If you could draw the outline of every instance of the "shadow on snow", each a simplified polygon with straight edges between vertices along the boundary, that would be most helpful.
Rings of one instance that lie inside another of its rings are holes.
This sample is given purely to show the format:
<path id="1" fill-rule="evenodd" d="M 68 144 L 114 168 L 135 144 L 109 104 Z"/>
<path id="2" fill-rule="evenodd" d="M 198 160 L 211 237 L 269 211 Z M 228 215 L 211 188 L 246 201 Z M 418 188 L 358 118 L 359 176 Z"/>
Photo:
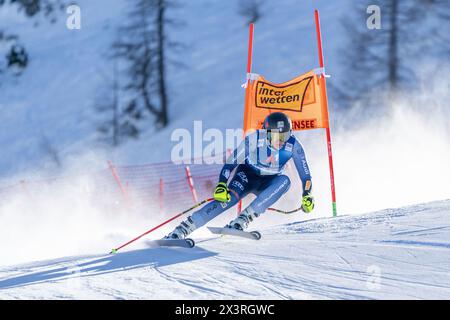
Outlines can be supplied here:
<path id="1" fill-rule="evenodd" d="M 87 261 L 86 257 L 76 257 L 65 262 L 57 261 L 44 262 L 40 263 L 38 268 L 49 268 L 43 271 L 29 273 L 0 280 L 0 289 L 4 289 L 54 281 L 94 276 L 135 269 L 148 267 L 152 268 L 159 267 L 207 258 L 216 255 L 216 253 L 196 247 L 191 249 L 181 248 L 156 248 L 137 250 L 120 253 L 115 255 L 101 256 Z M 31 269 L 28 266 L 27 270 Z"/>

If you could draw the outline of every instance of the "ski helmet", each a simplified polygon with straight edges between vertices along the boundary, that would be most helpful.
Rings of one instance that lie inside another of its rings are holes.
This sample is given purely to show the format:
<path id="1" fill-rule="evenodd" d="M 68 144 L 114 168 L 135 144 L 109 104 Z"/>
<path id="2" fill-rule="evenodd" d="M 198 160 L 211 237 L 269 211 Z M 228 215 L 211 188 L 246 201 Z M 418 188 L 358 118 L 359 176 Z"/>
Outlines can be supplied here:
<path id="1" fill-rule="evenodd" d="M 263 123 L 263 129 L 267 130 L 267 137 L 269 144 L 273 146 L 277 142 L 283 144 L 290 138 L 291 134 L 292 124 L 290 118 L 281 112 L 275 112 L 268 115 L 265 119 Z"/>

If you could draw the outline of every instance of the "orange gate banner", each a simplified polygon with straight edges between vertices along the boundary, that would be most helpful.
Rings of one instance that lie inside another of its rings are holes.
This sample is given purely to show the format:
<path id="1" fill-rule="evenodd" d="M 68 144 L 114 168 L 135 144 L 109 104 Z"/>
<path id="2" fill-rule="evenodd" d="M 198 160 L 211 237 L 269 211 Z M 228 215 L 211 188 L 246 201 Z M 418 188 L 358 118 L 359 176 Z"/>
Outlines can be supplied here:
<path id="1" fill-rule="evenodd" d="M 249 82 L 244 117 L 244 131 L 246 132 L 251 129 L 260 129 L 266 116 L 273 112 L 280 111 L 291 117 L 293 130 L 305 130 L 321 128 L 328 128 L 329 124 L 328 119 L 328 112 L 325 100 L 325 92 L 324 88 L 325 84 L 323 77 L 314 70 L 281 84 L 275 84 L 268 81 L 261 75 L 256 75 L 257 78 Z"/>

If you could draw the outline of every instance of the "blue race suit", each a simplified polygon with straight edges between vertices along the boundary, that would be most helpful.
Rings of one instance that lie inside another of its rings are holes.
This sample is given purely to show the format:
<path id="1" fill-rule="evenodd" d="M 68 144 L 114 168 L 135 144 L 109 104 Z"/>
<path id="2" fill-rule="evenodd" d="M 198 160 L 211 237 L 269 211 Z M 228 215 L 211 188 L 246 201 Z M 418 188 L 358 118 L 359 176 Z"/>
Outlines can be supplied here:
<path id="1" fill-rule="evenodd" d="M 256 194 L 256 198 L 249 206 L 257 215 L 261 214 L 289 190 L 291 181 L 288 176 L 283 174 L 286 163 L 292 158 L 303 185 L 303 195 L 310 193 L 312 188 L 311 177 L 305 153 L 300 142 L 292 135 L 278 151 L 269 145 L 265 130 L 258 130 L 246 137 L 239 146 L 227 160 L 220 173 L 219 182 L 229 182 L 228 186 L 231 197 L 231 201 L 224 203 L 214 200 L 192 214 L 191 218 L 197 228 L 202 226 L 212 219 L 235 205 L 243 198 L 250 193 Z"/>

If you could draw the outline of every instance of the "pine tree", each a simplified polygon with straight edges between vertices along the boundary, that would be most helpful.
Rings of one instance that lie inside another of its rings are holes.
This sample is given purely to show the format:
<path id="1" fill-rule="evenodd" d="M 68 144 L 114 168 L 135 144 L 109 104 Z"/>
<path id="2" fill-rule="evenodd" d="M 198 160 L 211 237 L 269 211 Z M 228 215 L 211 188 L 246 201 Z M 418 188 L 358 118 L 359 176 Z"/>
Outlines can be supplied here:
<path id="1" fill-rule="evenodd" d="M 135 4 L 129 14 L 128 24 L 120 29 L 119 39 L 113 46 L 117 56 L 126 61 L 127 65 L 126 71 L 128 80 L 125 89 L 132 93 L 132 110 L 146 111 L 153 115 L 157 126 L 162 127 L 167 125 L 169 121 L 168 116 L 168 97 L 166 83 L 166 51 L 168 40 L 166 33 L 166 26 L 168 22 L 165 16 L 168 5 L 168 0 L 135 0 Z"/>
<path id="2" fill-rule="evenodd" d="M 138 138 L 140 132 L 139 127 L 139 123 L 143 116 L 142 111 L 138 109 L 135 100 L 129 101 L 125 108 L 121 108 L 119 80 L 119 76 L 116 59 L 114 60 L 113 75 L 111 79 L 107 79 L 104 83 L 107 83 L 107 87 L 103 89 L 103 94 L 98 98 L 98 102 L 94 106 L 96 113 L 101 117 L 97 122 L 97 130 L 100 134 L 100 140 L 115 147 L 124 141 L 130 138 Z"/>
<path id="3" fill-rule="evenodd" d="M 381 0 L 376 3 L 381 8 L 381 29 L 368 29 L 366 23 L 367 15 L 366 8 L 374 1 L 367 1 L 354 6 L 357 13 L 357 19 L 342 21 L 347 33 L 347 40 L 342 50 L 342 59 L 347 71 L 346 76 L 338 90 L 338 95 L 347 107 L 358 101 L 369 107 L 374 107 L 379 102 L 379 98 L 383 96 L 393 103 L 400 92 L 414 88 L 416 77 L 414 67 L 418 57 L 422 58 L 429 56 L 442 48 L 436 35 L 430 33 L 430 21 L 439 21 L 440 25 L 448 30 L 449 20 L 441 16 L 442 10 L 446 8 L 448 14 L 448 4 L 441 0 L 413 0 L 409 1 L 389 0 Z"/>

